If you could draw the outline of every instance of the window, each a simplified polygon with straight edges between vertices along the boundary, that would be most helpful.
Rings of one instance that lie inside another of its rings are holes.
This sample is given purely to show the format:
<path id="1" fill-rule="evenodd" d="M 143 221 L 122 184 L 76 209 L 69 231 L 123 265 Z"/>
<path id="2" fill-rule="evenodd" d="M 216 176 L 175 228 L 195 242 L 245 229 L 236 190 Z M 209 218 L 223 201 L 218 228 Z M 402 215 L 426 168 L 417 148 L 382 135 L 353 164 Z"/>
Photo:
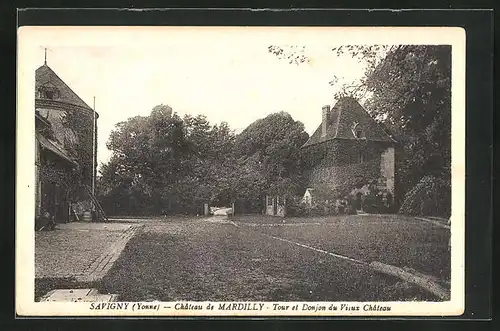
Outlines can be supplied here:
<path id="1" fill-rule="evenodd" d="M 45 99 L 54 100 L 58 98 L 59 98 L 59 93 L 55 86 L 51 85 L 45 85 L 38 88 L 38 98 Z"/>
<path id="2" fill-rule="evenodd" d="M 267 204 L 268 206 L 272 206 L 273 204 L 273 198 L 269 196 L 267 198 Z"/>
<path id="3" fill-rule="evenodd" d="M 359 139 L 363 137 L 363 131 L 361 127 L 360 128 L 359 123 L 355 122 L 354 122 L 352 127 L 352 131 L 355 138 Z"/>

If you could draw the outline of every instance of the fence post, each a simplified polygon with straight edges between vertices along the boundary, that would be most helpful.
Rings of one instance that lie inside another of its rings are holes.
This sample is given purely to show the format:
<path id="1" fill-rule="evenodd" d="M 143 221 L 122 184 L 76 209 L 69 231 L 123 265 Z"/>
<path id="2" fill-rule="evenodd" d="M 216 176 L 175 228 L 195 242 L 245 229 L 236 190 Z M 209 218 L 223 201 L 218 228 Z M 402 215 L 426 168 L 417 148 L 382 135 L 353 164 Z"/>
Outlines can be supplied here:
<path id="1" fill-rule="evenodd" d="M 235 206 L 235 204 L 236 203 L 232 202 L 232 216 L 236 215 L 235 214 L 235 208 L 234 210 Z"/>

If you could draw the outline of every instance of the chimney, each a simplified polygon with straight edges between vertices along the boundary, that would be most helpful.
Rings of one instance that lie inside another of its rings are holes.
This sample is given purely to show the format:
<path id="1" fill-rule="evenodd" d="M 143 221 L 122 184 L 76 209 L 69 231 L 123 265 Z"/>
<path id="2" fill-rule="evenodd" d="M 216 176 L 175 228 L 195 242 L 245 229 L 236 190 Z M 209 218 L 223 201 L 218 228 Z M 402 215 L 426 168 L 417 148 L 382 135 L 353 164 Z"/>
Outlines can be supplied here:
<path id="1" fill-rule="evenodd" d="M 322 107 L 322 131 L 321 135 L 322 137 L 326 136 L 330 114 L 331 112 L 330 105 L 326 105 Z"/>

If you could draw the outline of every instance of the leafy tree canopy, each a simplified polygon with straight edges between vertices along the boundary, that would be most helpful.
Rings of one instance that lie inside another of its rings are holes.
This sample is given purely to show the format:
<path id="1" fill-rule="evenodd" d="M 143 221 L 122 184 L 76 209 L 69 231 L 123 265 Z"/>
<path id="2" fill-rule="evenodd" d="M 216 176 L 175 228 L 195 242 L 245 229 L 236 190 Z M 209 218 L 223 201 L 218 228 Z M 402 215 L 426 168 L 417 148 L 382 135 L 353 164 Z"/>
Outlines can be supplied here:
<path id="1" fill-rule="evenodd" d="M 397 158 L 396 173 L 398 197 L 402 197 L 406 191 L 412 188 L 425 175 L 435 175 L 445 178 L 450 178 L 451 143 L 451 47 L 446 45 L 345 45 L 331 49 L 338 56 L 348 56 L 355 59 L 366 68 L 365 74 L 357 80 L 349 84 L 339 85 L 338 77 L 333 77 L 329 84 L 336 88 L 334 99 L 338 99 L 344 96 L 354 97 L 363 102 L 369 113 L 392 133 L 400 143 L 401 151 Z M 306 48 L 301 48 L 299 54 L 296 48 L 286 48 L 273 45 L 269 47 L 269 52 L 281 58 L 302 59 L 294 64 L 307 63 Z"/>
<path id="2" fill-rule="evenodd" d="M 169 212 L 180 212 L 199 213 L 203 203 L 209 202 L 213 205 L 228 205 L 233 202 L 238 202 L 240 207 L 253 211 L 260 211 L 264 195 L 270 191 L 284 193 L 300 185 L 301 175 L 300 146 L 309 138 L 302 123 L 293 120 L 291 116 L 284 112 L 272 114 L 263 119 L 257 120 L 237 136 L 227 123 L 211 124 L 204 115 L 186 115 L 181 119 L 169 106 L 162 105 L 154 107 L 149 116 L 137 116 L 117 124 L 115 130 L 111 133 L 107 146 L 114 153 L 109 162 L 102 166 L 100 185 L 101 194 L 112 214 L 114 209 L 128 210 L 131 214 L 142 210 L 150 213 Z"/>

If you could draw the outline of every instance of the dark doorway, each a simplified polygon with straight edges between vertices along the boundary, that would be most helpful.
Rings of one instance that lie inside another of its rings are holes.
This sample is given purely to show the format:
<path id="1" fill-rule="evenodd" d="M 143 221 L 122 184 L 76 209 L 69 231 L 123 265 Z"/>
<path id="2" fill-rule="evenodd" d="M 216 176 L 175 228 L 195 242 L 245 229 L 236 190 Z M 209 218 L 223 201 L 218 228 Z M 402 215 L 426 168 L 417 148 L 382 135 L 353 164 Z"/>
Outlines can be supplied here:
<path id="1" fill-rule="evenodd" d="M 360 192 L 359 191 L 356 195 L 355 206 L 356 210 L 361 210 L 362 208 L 362 193 Z"/>
<path id="2" fill-rule="evenodd" d="M 69 204 L 67 200 L 66 193 L 65 189 L 57 185 L 56 183 L 48 181 L 44 181 L 41 188 L 42 196 L 41 206 L 42 214 L 48 212 L 55 222 L 60 223 L 64 223 L 68 222 L 69 218 Z"/>
<path id="3" fill-rule="evenodd" d="M 56 185 L 55 190 L 55 221 L 58 223 L 65 223 L 69 221 L 69 205 L 66 197 L 65 190 L 61 187 Z"/>

